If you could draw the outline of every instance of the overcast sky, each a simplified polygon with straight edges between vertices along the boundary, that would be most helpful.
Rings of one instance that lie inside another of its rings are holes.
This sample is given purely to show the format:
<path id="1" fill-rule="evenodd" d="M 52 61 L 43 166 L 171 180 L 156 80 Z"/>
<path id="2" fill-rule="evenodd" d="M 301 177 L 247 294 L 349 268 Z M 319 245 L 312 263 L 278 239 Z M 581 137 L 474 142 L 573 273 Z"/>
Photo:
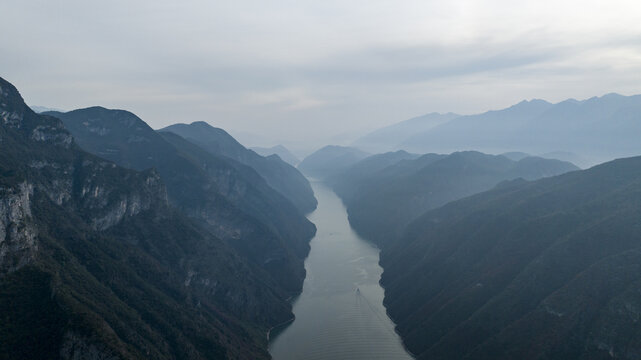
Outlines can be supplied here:
<path id="1" fill-rule="evenodd" d="M 341 0 L 173 1 L 3 0 L 0 4 L 0 75 L 18 87 L 28 104 L 68 110 L 95 105 L 131 110 L 156 129 L 177 122 L 205 121 L 230 131 L 252 145 L 273 145 L 279 142 L 302 150 L 330 142 L 347 142 L 359 133 L 433 111 L 468 114 L 505 107 L 524 99 L 541 98 L 554 102 L 569 98 L 583 99 L 615 91 L 627 95 L 641 93 L 641 3 L 637 1 L 491 0 L 413 1 Z"/>

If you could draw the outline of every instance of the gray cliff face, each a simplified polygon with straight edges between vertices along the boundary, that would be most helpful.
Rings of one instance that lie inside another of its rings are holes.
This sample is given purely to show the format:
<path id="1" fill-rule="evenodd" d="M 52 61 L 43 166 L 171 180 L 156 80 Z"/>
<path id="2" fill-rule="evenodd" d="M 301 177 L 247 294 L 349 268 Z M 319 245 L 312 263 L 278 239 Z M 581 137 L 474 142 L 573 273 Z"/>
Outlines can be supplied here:
<path id="1" fill-rule="evenodd" d="M 80 185 L 81 190 L 78 196 L 79 207 L 92 215 L 89 220 L 93 228 L 97 230 L 105 230 L 119 223 L 125 218 L 134 216 L 153 207 L 168 207 L 166 190 L 158 174 L 154 171 L 148 171 L 140 174 L 128 173 L 125 177 L 125 182 L 130 181 L 138 183 L 143 186 L 136 187 L 133 191 L 122 193 L 106 184 L 101 183 L 99 173 L 94 172 L 91 177 L 85 178 Z M 110 167 L 114 165 L 100 161 L 99 169 L 105 166 Z"/>
<path id="2" fill-rule="evenodd" d="M 10 166 L 17 175 L 14 180 L 0 184 L 0 274 L 6 274 L 14 271 L 33 261 L 37 251 L 37 228 L 31 221 L 32 199 L 36 193 L 47 197 L 56 205 L 78 211 L 95 230 L 105 230 L 121 222 L 124 218 L 133 216 L 151 208 L 167 206 L 167 194 L 158 174 L 151 169 L 140 173 L 119 168 L 115 164 L 78 151 L 73 139 L 59 119 L 35 115 L 11 87 L 0 84 L 0 124 L 3 128 L 0 134 L 0 160 L 19 158 Z"/>
<path id="3" fill-rule="evenodd" d="M 73 137 L 66 130 L 63 124 L 60 120 L 52 118 L 48 122 L 35 124 L 25 123 L 25 111 L 31 111 L 27 106 L 16 106 L 10 102 L 11 93 L 8 89 L 0 87 L 0 119 L 3 125 L 9 129 L 22 130 L 32 141 L 45 143 L 69 149 L 73 143 Z"/>
<path id="4" fill-rule="evenodd" d="M 3 125 L 4 125 L 11 128 L 20 128 L 20 126 L 22 122 L 22 117 L 19 113 L 15 112 L 13 112 L 2 110 L 4 111 L 0 111 L 0 118 L 2 121 Z"/>
<path id="5" fill-rule="evenodd" d="M 157 201 L 162 207 L 167 205 L 167 197 L 165 189 L 157 173 L 153 171 L 148 171 L 140 175 L 132 173 L 125 174 L 124 181 L 138 182 L 142 184 L 135 192 L 117 193 L 113 187 L 103 183 L 102 176 L 114 170 L 116 166 L 112 163 L 96 159 L 87 159 L 79 166 L 72 164 L 58 163 L 43 161 L 35 161 L 29 164 L 30 168 L 41 171 L 46 171 L 51 175 L 48 182 L 42 182 L 36 185 L 37 189 L 43 192 L 51 201 L 60 206 L 71 206 L 82 209 L 88 217 L 93 228 L 97 230 L 105 230 L 120 222 L 125 216 L 134 216 L 142 211 L 147 210 Z"/>
<path id="6" fill-rule="evenodd" d="M 240 256 L 232 246 L 211 233 L 204 224 L 194 221 L 168 204 L 168 195 L 158 172 L 143 166 L 139 171 L 124 168 L 84 151 L 54 117 L 36 114 L 28 108 L 15 88 L 0 77 L 0 319 L 0 358 L 60 359 L 223 359 L 269 359 L 263 334 L 266 329 L 291 317 L 291 306 L 285 300 L 287 293 L 264 269 Z M 228 199 L 254 195 L 257 191 L 250 182 L 235 179 L 232 172 L 221 171 L 218 178 L 224 192 L 206 200 L 217 206 L 224 221 L 245 229 L 256 221 L 247 214 L 239 221 L 241 213 Z M 252 236 L 262 239 L 271 229 L 255 226 Z M 198 184 L 216 190 L 214 181 Z M 287 266 L 281 271 L 300 277 Z M 128 143 L 145 141 L 133 136 Z M 276 237 L 269 245 L 278 244 Z M 271 211 L 267 200 L 264 207 Z M 256 253 L 267 252 L 261 248 Z"/>
<path id="7" fill-rule="evenodd" d="M 46 142 L 50 143 L 67 148 L 73 143 L 73 139 L 71 135 L 65 131 L 61 123 L 54 123 L 50 125 L 40 125 L 33 129 L 31 133 L 31 138 L 36 141 L 41 142 Z"/>
<path id="8" fill-rule="evenodd" d="M 33 186 L 25 182 L 14 189 L 10 188 L 0 188 L 0 274 L 5 274 L 13 272 L 30 263 L 34 258 L 37 251 L 36 232 L 35 226 L 31 222 L 31 208 L 30 199 L 33 194 Z"/>

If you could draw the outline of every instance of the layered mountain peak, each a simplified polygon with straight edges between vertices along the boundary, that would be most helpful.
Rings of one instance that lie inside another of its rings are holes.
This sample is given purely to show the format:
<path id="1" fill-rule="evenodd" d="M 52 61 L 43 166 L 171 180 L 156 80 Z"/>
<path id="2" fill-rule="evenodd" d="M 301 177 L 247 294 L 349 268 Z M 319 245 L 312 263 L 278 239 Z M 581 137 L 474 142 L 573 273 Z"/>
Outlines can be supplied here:
<path id="1" fill-rule="evenodd" d="M 301 171 L 307 175 L 319 179 L 327 179 L 337 175 L 346 170 L 353 165 L 371 155 L 355 147 L 340 146 L 338 145 L 327 145 L 307 156 L 298 166 Z"/>
<path id="2" fill-rule="evenodd" d="M 0 292 L 0 354 L 9 358 L 47 359 L 54 357 L 65 359 L 91 358 L 162 359 L 201 359 L 210 358 L 267 359 L 265 332 L 271 327 L 292 317 L 291 305 L 285 300 L 290 293 L 284 289 L 289 279 L 297 287 L 304 271 L 297 254 L 304 250 L 314 225 L 304 224 L 296 249 L 290 249 L 283 238 L 274 235 L 270 224 L 257 224 L 252 216 L 244 215 L 222 196 L 216 197 L 219 213 L 237 221 L 234 227 L 222 222 L 217 224 L 233 234 L 238 229 L 248 229 L 264 242 L 258 251 L 275 255 L 271 268 L 280 271 L 281 278 L 268 275 L 268 271 L 215 235 L 200 222 L 190 219 L 169 205 L 162 174 L 153 169 L 138 171 L 121 167 L 112 162 L 80 150 L 58 118 L 36 114 L 27 107 L 14 87 L 0 78 L 0 115 Z M 79 122 L 78 128 L 98 139 L 108 138 L 121 128 L 148 130 L 134 115 L 118 110 L 102 124 L 93 117 L 112 112 L 103 108 L 89 108 L 81 111 L 92 115 Z M 110 126 L 106 135 L 91 131 L 83 122 Z M 238 194 L 246 196 L 253 188 L 247 186 Z M 298 262 L 289 265 L 291 257 Z M 298 230 L 292 225 L 292 234 Z"/>
<path id="3" fill-rule="evenodd" d="M 156 132 L 137 116 L 126 111 L 95 107 L 57 114 L 77 139 L 79 145 L 87 151 L 113 161 L 122 166 L 140 170 L 155 168 L 167 186 L 170 203 L 187 215 L 205 223 L 210 231 L 229 243 L 251 262 L 265 269 L 285 291 L 296 292 L 301 288 L 304 275 L 302 260 L 309 248 L 307 243 L 314 231 L 314 227 L 286 198 L 270 187 L 262 177 L 253 169 L 228 157 L 213 154 L 177 135 L 169 132 Z M 211 127 L 203 123 L 205 128 Z"/>
<path id="4" fill-rule="evenodd" d="M 0 131 L 1 136 L 2 160 L 1 168 L 15 175 L 10 183 L 24 185 L 41 192 L 57 205 L 83 209 L 83 217 L 96 229 L 104 230 L 116 224 L 128 216 L 132 216 L 152 207 L 162 207 L 167 205 L 166 192 L 158 174 L 152 170 L 139 173 L 119 168 L 114 164 L 92 156 L 78 150 L 71 135 L 58 118 L 36 114 L 25 103 L 15 87 L 4 80 L 0 79 L 3 97 L 0 107 L 0 112 L 3 116 L 3 127 Z M 121 191 L 124 184 L 130 184 L 129 191 Z"/>
<path id="5" fill-rule="evenodd" d="M 128 142 L 147 142 L 152 141 L 154 137 L 158 137 L 150 126 L 136 115 L 126 110 L 113 109 L 109 109 L 99 106 L 95 106 L 82 109 L 73 110 L 65 113 L 54 111 L 46 112 L 42 114 L 62 118 L 75 120 L 65 124 L 66 127 L 72 126 L 74 131 L 80 128 L 84 131 L 100 137 L 119 139 L 125 136 Z"/>
<path id="6" fill-rule="evenodd" d="M 99 106 L 94 106 L 88 108 L 70 111 L 72 116 L 75 112 L 80 113 L 87 119 L 83 123 L 84 126 L 88 126 L 103 125 L 110 122 L 118 123 L 117 127 L 125 128 L 137 131 L 146 131 L 151 129 L 145 122 L 136 115 L 126 110 L 114 109 L 109 109 Z"/>
<path id="7" fill-rule="evenodd" d="M 492 188 L 503 181 L 520 178 L 531 180 L 560 174 L 579 169 L 571 163 L 534 157 L 527 157 L 514 161 L 502 155 L 492 155 L 474 151 L 460 151 L 449 155 L 427 154 L 421 157 L 392 153 L 385 155 L 376 155 L 355 164 L 347 171 L 333 179 L 332 186 L 343 199 L 346 204 L 351 225 L 362 235 L 383 246 L 393 242 L 399 237 L 407 224 L 425 212 L 451 202 Z M 379 165 L 374 167 L 370 162 Z"/>
<path id="8" fill-rule="evenodd" d="M 29 137 L 35 141 L 48 143 L 66 148 L 70 147 L 73 142 L 73 139 L 58 119 L 38 117 L 26 104 L 16 88 L 0 77 L 0 119 L 5 127 L 19 130 L 25 136 Z"/>
<path id="9" fill-rule="evenodd" d="M 204 121 L 198 121 L 188 124 L 177 124 L 171 125 L 160 130 L 175 133 L 189 140 L 197 142 L 206 143 L 210 149 L 216 149 L 216 152 L 234 159 L 238 157 L 248 156 L 241 149 L 243 146 L 227 132 L 220 128 L 215 127 Z"/>
<path id="10" fill-rule="evenodd" d="M 4 79 L 0 78 L 0 105 L 3 113 L 12 114 L 13 119 L 21 119 L 25 111 L 26 106 L 21 96 L 15 87 Z M 13 124 L 6 119 L 3 114 L 3 123 L 10 126 Z"/>
<path id="11" fill-rule="evenodd" d="M 246 148 L 225 131 L 214 127 L 204 122 L 195 122 L 190 124 L 176 124 L 159 130 L 163 132 L 172 132 L 197 145 L 213 155 L 226 157 L 248 166 L 255 170 L 270 186 L 288 199 L 303 213 L 307 213 L 316 208 L 317 203 L 310 185 L 303 175 L 295 168 L 278 157 L 262 157 L 255 152 Z"/>

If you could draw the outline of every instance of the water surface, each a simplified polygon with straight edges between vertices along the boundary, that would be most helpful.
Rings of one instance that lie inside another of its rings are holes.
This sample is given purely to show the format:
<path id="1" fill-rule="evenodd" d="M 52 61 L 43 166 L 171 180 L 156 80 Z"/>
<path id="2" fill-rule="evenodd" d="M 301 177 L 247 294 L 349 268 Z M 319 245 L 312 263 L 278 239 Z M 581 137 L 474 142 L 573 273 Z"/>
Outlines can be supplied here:
<path id="1" fill-rule="evenodd" d="M 318 208 L 308 217 L 317 227 L 317 233 L 311 242 L 311 252 L 305 263 L 307 273 L 302 292 L 294 304 L 293 311 L 296 317 L 295 321 L 271 340 L 270 352 L 275 360 L 304 359 L 314 360 L 367 359 L 412 359 L 403 347 L 399 337 L 394 331 L 394 325 L 387 315 L 382 303 L 384 293 L 379 283 L 382 270 L 378 263 L 379 251 L 376 247 L 360 238 L 349 226 L 345 209 L 340 199 L 328 188 L 320 183 L 311 183 L 318 201 Z"/>

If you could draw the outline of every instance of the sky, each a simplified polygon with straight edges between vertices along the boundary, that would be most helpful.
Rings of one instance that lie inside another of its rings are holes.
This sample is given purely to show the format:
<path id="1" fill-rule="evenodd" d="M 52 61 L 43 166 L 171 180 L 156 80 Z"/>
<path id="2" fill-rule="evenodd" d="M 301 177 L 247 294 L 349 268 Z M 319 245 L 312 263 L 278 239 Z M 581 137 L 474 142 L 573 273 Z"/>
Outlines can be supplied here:
<path id="1" fill-rule="evenodd" d="M 16 85 L 28 104 L 68 110 L 98 105 L 132 111 L 156 129 L 178 122 L 205 121 L 229 131 L 248 146 L 269 146 L 281 143 L 297 151 L 309 151 L 328 143 L 347 144 L 371 130 L 426 113 L 435 112 L 475 113 L 507 107 L 524 99 L 541 98 L 555 103 L 568 98 L 583 99 L 616 91 L 624 95 L 641 94 L 641 2 L 628 0 L 594 1 L 503 0 L 397 1 L 367 0 L 315 1 L 297 0 L 171 1 L 5 0 L 0 3 L 0 76 Z"/>

